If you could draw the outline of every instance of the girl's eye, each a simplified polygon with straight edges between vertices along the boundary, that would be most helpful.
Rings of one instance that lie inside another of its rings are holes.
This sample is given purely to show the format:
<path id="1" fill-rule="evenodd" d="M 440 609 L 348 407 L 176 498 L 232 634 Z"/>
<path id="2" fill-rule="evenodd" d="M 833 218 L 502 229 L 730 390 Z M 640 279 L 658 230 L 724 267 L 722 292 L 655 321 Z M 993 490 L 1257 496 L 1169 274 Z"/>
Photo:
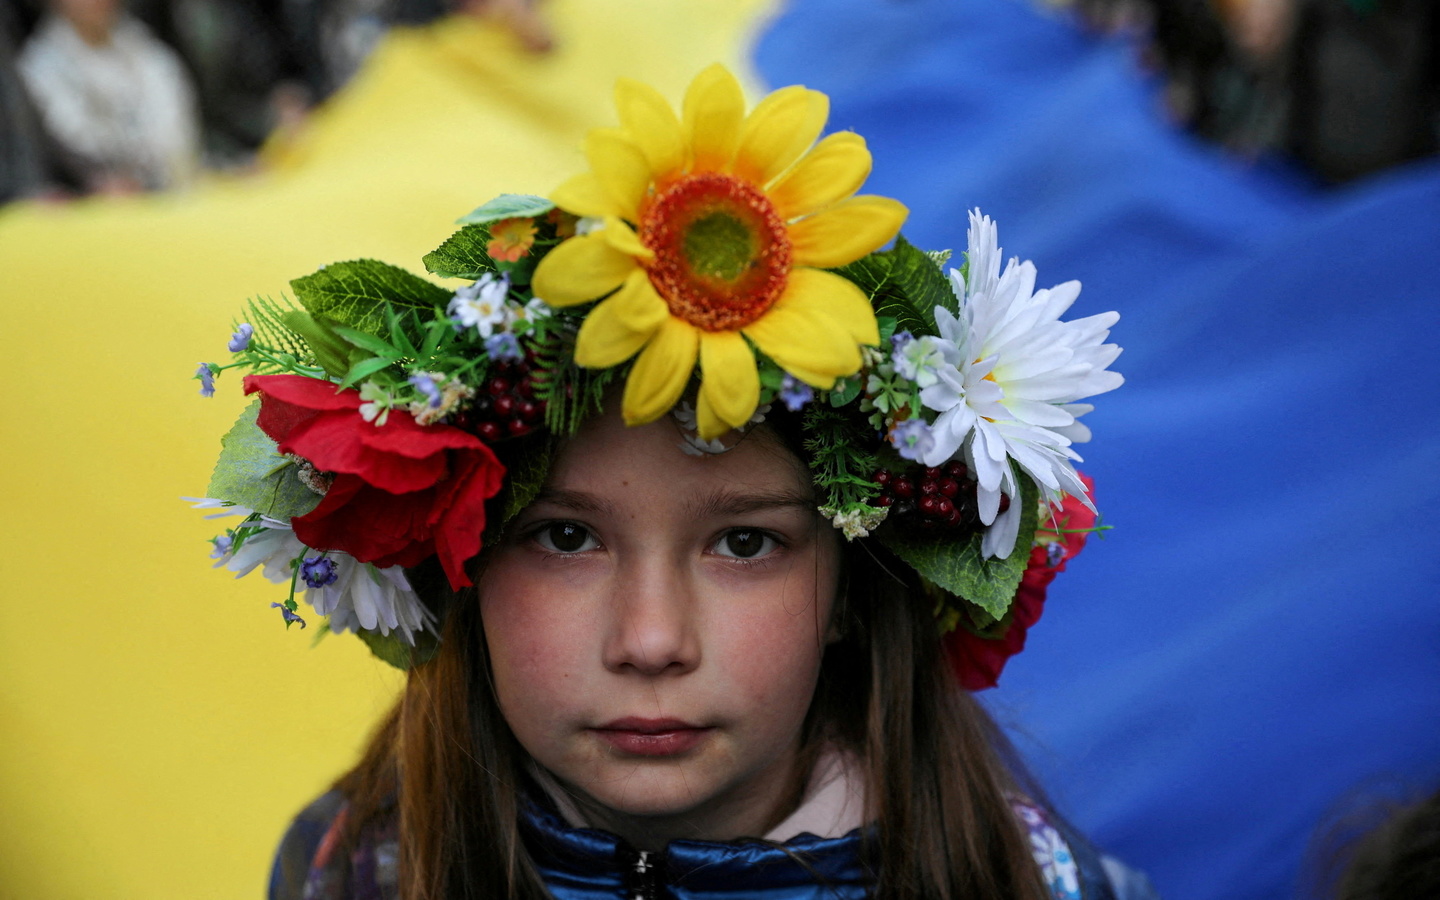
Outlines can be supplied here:
<path id="1" fill-rule="evenodd" d="M 555 522 L 542 527 L 535 533 L 534 538 L 546 551 L 570 554 L 593 549 L 599 544 L 588 530 L 582 526 L 572 522 Z"/>
<path id="2" fill-rule="evenodd" d="M 728 532 L 720 539 L 715 548 L 719 555 L 745 559 L 749 559 L 765 555 L 773 551 L 777 545 L 774 538 L 762 531 L 754 529 L 736 529 Z"/>

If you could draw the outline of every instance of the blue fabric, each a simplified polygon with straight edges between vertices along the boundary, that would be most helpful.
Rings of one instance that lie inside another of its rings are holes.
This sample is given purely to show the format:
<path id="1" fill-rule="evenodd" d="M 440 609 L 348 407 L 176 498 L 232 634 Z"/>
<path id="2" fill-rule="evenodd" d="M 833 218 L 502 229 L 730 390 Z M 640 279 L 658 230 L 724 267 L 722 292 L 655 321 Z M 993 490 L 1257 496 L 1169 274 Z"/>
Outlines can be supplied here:
<path id="1" fill-rule="evenodd" d="M 899 197 L 914 210 L 905 232 L 919 246 L 964 248 L 964 210 L 976 206 L 997 218 L 1005 251 L 1036 261 L 1042 286 L 1078 277 L 1086 286 L 1073 316 L 1117 308 L 1125 388 L 1097 400 L 1093 444 L 1081 447 L 1112 536 L 1094 543 L 1052 587 L 1044 618 L 989 698 L 1067 814 L 1102 846 L 1146 871 L 1167 900 L 1244 900 L 1293 896 L 1307 841 L 1339 801 L 1384 782 L 1419 788 L 1440 781 L 1440 559 L 1429 531 L 1440 490 L 1440 165 L 1420 164 L 1339 192 L 1322 193 L 1279 166 L 1244 166 L 1173 130 L 1160 116 L 1157 89 L 1138 72 L 1132 49 L 1010 0 L 795 0 L 757 45 L 757 65 L 771 84 L 805 83 L 832 95 L 832 126 L 863 133 L 876 155 L 868 191 Z"/>

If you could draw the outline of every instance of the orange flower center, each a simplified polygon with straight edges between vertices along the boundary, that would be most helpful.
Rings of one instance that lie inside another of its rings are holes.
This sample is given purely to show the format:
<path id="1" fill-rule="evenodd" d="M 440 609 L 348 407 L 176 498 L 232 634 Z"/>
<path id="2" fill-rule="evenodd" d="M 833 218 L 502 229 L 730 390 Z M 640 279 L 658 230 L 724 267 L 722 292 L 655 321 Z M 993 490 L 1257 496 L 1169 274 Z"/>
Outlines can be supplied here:
<path id="1" fill-rule="evenodd" d="M 765 194 L 746 181 L 714 172 L 683 177 L 652 198 L 640 213 L 639 238 L 656 256 L 647 266 L 652 285 L 666 301 L 672 314 L 703 330 L 713 332 L 738 330 L 760 318 L 776 301 L 785 287 L 791 260 L 791 244 L 783 221 Z"/>

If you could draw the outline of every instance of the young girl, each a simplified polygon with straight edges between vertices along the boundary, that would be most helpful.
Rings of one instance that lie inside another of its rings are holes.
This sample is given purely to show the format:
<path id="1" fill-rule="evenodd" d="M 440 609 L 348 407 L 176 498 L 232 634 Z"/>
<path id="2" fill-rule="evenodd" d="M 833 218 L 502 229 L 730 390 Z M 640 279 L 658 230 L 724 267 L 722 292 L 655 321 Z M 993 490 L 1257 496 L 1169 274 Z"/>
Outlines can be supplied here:
<path id="1" fill-rule="evenodd" d="M 216 540 L 216 558 L 242 574 L 258 566 L 291 588 L 280 614 L 301 625 L 297 588 L 333 631 L 356 631 L 378 655 L 409 670 L 406 690 L 358 765 L 297 819 L 280 848 L 272 897 L 698 897 L 1070 898 L 1115 896 L 1117 866 L 1068 833 L 1019 775 L 996 728 L 967 691 L 992 684 L 1039 614 L 1046 587 L 1096 522 L 1070 443 L 1087 438 L 1080 399 L 1118 386 L 1107 336 L 1114 313 L 1063 323 L 1078 284 L 1034 292 L 1034 266 L 1013 260 L 1002 272 L 993 223 L 973 214 L 965 269 L 942 275 L 943 259 L 894 239 L 906 210 L 889 199 L 855 195 L 871 162 L 860 137 L 840 132 L 815 143 L 826 118 L 825 96 L 797 87 L 776 91 L 746 117 L 738 83 L 715 66 L 692 83 L 680 116 L 652 90 L 628 81 L 616 87 L 621 128 L 596 131 L 586 143 L 591 168 L 547 199 L 507 195 L 480 208 L 425 263 L 432 273 L 473 282 L 452 293 L 379 262 L 339 263 L 292 283 L 301 307 L 255 302 L 229 345 L 259 401 L 228 434 L 208 500 L 245 519 Z M 205 394 L 224 365 L 197 371 Z"/>

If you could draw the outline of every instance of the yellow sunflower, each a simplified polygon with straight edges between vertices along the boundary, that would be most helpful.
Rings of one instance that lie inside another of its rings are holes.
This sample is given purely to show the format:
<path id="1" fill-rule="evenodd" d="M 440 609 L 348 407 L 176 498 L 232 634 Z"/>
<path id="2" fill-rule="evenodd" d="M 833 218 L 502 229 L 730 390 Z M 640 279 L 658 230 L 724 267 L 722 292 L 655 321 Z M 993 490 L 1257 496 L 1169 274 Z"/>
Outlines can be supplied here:
<path id="1" fill-rule="evenodd" d="M 909 211 L 892 198 L 854 195 L 870 172 L 871 157 L 861 136 L 844 131 L 817 141 L 828 117 L 829 101 L 825 94 L 796 85 L 772 92 L 747 117 L 742 89 L 734 76 L 717 63 L 704 71 L 689 85 L 680 117 L 652 87 L 622 78 L 615 93 L 621 128 L 592 130 L 584 144 L 590 171 L 568 180 L 550 198 L 568 212 L 603 221 L 603 227 L 562 242 L 539 263 L 531 283 L 535 294 L 557 308 L 607 297 L 586 316 L 578 335 L 574 359 L 582 366 L 604 369 L 640 353 L 625 385 L 622 414 L 629 425 L 653 421 L 678 402 L 699 359 L 698 431 L 707 440 L 748 422 L 758 405 L 760 386 L 755 357 L 746 339 L 793 376 L 821 390 L 861 367 L 860 345 L 879 343 L 876 319 L 867 297 L 852 282 L 824 270 L 853 262 L 892 240 Z"/>

